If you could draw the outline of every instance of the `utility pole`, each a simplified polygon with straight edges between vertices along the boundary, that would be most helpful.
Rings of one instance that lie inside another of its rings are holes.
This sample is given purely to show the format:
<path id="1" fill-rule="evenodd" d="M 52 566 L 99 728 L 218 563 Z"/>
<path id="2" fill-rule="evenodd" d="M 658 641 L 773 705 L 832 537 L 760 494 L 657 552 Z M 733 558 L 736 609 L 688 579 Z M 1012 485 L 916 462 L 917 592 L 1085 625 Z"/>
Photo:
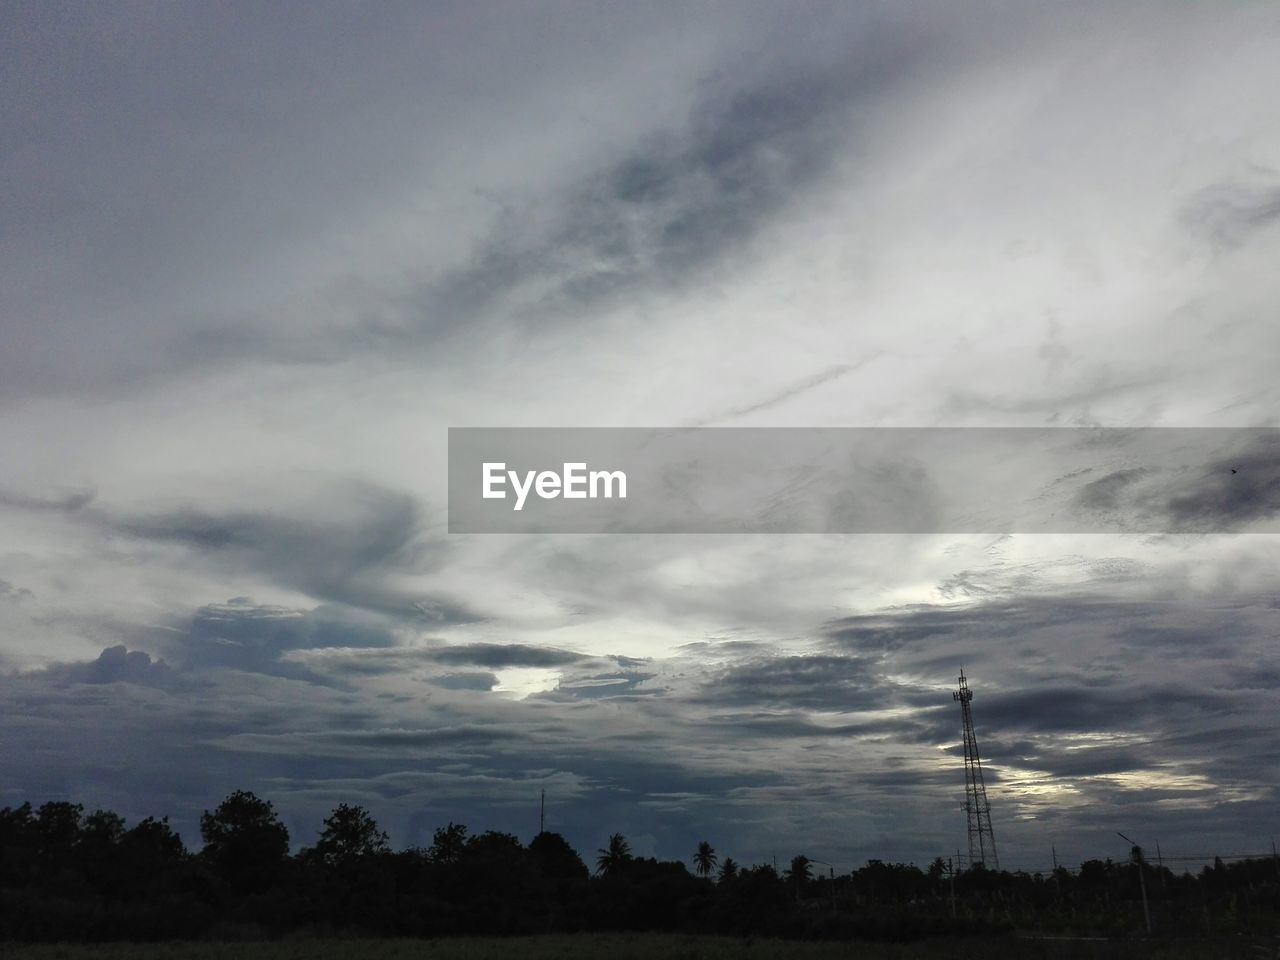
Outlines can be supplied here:
<path id="1" fill-rule="evenodd" d="M 956 919 L 957 913 L 956 907 L 955 884 L 955 869 L 954 862 L 948 857 L 948 868 L 950 891 L 950 909 L 952 920 Z"/>
<path id="2" fill-rule="evenodd" d="M 541 790 L 540 803 L 540 810 L 539 833 L 540 835 L 545 832 L 545 788 Z"/>
<path id="3" fill-rule="evenodd" d="M 981 762 L 976 739 L 970 704 L 973 696 L 962 668 L 958 680 L 958 690 L 953 693 L 953 700 L 961 704 L 964 742 L 964 755 L 966 784 L 965 805 L 968 824 L 969 866 L 980 863 L 986 868 L 989 855 L 992 869 L 999 870 L 999 866 Z"/>
<path id="4" fill-rule="evenodd" d="M 1147 895 L 1144 876 L 1145 870 L 1145 864 L 1142 854 L 1142 848 L 1135 842 L 1123 834 L 1117 831 L 1118 835 L 1132 845 L 1131 858 L 1138 868 L 1141 894 L 1143 905 L 1146 932 L 1149 936 L 1152 931 Z"/>

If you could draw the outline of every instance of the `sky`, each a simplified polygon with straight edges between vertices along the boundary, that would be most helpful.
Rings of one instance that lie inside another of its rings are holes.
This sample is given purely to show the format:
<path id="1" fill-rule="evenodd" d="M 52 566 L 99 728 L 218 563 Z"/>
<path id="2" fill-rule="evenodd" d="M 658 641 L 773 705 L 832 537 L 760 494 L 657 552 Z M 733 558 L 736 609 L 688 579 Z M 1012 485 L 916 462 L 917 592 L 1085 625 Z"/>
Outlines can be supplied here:
<path id="1" fill-rule="evenodd" d="M 1278 539 L 1243 522 L 1222 533 L 801 535 L 449 534 L 446 497 L 448 427 L 1279 427 L 1280 118 L 1265 91 L 1280 88 L 1280 7 L 1262 3 L 340 4 L 11 3 L 0 9 L 0 450 L 0 806 L 67 798 L 134 818 L 165 814 L 195 849 L 200 813 L 240 787 L 272 800 L 300 847 L 339 801 L 366 805 L 398 846 L 424 844 L 448 821 L 532 837 L 544 789 L 548 824 L 588 856 L 621 831 L 638 854 L 689 860 L 699 839 L 743 864 L 805 854 L 851 870 L 869 858 L 920 863 L 966 848 L 960 713 L 950 694 L 961 666 L 969 677 L 1001 865 L 1032 868 L 1128 853 L 1117 829 L 1168 856 L 1269 852 L 1280 798 Z M 1273 520 L 1280 501 L 1273 471 L 1250 517 Z"/>

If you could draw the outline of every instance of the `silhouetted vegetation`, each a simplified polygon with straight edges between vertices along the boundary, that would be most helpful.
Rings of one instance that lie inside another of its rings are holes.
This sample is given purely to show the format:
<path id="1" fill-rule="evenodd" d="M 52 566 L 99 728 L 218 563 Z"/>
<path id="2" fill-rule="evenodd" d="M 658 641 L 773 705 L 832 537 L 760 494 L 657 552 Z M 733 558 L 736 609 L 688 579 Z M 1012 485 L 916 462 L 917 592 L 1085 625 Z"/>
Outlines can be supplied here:
<path id="1" fill-rule="evenodd" d="M 368 810 L 342 803 L 325 819 L 315 843 L 291 855 L 289 834 L 269 802 L 238 790 L 200 818 L 202 850 L 190 853 L 166 820 L 148 818 L 130 826 L 117 814 L 63 802 L 0 808 L 0 940 L 69 941 L 260 938 L 302 934 L 418 937 L 632 931 L 821 939 L 861 938 L 895 940 L 967 934 L 1126 936 L 1143 933 L 1142 890 L 1144 879 L 1156 935 L 1193 937 L 1280 932 L 1280 865 L 1272 858 L 1213 864 L 1195 875 L 1154 867 L 1137 855 L 1129 862 L 1087 861 L 1074 873 L 1062 868 L 1044 876 L 970 869 L 953 875 L 947 862 L 938 857 L 926 869 L 874 860 L 845 876 L 820 875 L 806 856 L 796 855 L 781 875 L 770 865 L 741 866 L 703 840 L 690 854 L 690 864 L 635 856 L 623 834 L 614 834 L 596 854 L 594 873 L 559 833 L 543 832 L 526 845 L 513 835 L 492 831 L 472 835 L 461 823 L 437 828 L 429 847 L 394 851 Z"/>

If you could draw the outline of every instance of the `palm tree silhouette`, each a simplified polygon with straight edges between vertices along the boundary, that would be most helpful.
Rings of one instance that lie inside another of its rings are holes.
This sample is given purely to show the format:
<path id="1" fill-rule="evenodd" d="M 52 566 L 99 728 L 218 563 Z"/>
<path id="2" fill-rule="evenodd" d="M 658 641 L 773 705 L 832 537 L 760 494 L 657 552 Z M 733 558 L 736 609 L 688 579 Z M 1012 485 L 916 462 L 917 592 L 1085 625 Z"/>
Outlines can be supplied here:
<path id="1" fill-rule="evenodd" d="M 615 871 L 623 864 L 631 859 L 631 853 L 629 844 L 621 833 L 616 833 L 610 836 L 608 848 L 597 849 L 597 873 L 607 875 Z"/>
<path id="2" fill-rule="evenodd" d="M 708 841 L 704 840 L 698 844 L 697 851 L 693 859 L 698 876 L 709 877 L 718 863 L 718 859 L 713 848 Z"/>
<path id="3" fill-rule="evenodd" d="M 785 872 L 784 876 L 796 889 L 797 899 L 801 888 L 807 884 L 811 876 L 810 870 L 811 862 L 805 855 L 798 855 L 792 859 L 790 869 Z"/>

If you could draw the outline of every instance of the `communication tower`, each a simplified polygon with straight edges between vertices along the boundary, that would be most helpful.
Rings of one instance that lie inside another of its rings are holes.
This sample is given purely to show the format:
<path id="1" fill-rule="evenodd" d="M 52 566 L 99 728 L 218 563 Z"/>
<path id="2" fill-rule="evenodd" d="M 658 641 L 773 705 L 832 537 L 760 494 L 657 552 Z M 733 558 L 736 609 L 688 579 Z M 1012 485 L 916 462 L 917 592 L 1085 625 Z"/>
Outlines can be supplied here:
<path id="1" fill-rule="evenodd" d="M 970 866 L 978 864 L 998 870 L 999 866 L 982 768 L 970 706 L 973 696 L 962 668 L 958 679 L 959 687 L 953 694 L 953 699 L 961 704 L 963 725 L 966 790 L 965 804 L 968 826 L 969 862 Z"/>

